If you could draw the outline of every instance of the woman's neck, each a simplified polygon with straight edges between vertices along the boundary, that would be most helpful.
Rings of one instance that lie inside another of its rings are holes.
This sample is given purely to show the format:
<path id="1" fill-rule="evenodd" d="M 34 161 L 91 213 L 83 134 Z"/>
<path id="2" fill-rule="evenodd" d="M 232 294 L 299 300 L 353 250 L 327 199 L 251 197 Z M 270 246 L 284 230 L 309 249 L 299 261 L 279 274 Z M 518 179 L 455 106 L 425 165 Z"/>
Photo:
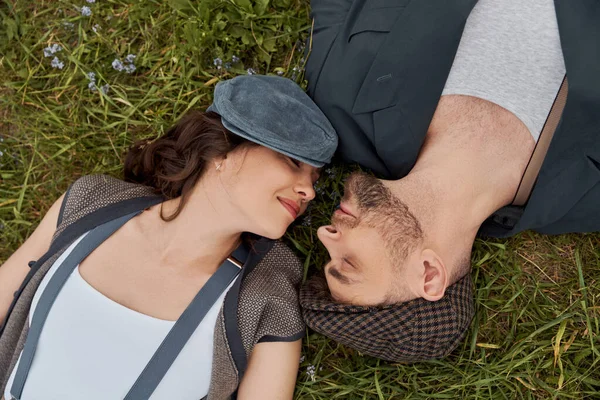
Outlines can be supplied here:
<path id="1" fill-rule="evenodd" d="M 212 187 L 208 191 L 206 186 L 200 182 L 190 195 L 178 216 L 172 220 L 167 222 L 161 219 L 161 212 L 166 217 L 172 215 L 179 205 L 179 199 L 168 200 L 145 211 L 139 218 L 139 227 L 143 237 L 147 238 L 148 243 L 161 265 L 177 268 L 202 268 L 212 273 L 231 252 L 235 250 L 241 241 L 241 235 L 243 231 L 240 226 L 236 226 L 235 216 L 227 202 L 220 198 L 220 191 Z"/>

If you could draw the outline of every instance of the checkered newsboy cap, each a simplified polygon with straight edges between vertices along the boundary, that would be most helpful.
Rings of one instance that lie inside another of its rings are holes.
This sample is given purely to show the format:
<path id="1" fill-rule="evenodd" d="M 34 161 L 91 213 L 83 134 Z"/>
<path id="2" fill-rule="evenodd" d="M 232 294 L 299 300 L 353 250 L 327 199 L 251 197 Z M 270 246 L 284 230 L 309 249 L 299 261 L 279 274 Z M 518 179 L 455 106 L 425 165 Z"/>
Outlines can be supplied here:
<path id="1" fill-rule="evenodd" d="M 283 77 L 259 75 L 246 75 L 219 82 L 215 88 L 213 104 L 206 110 L 218 113 L 225 128 L 237 135 L 303 162 L 319 168 L 330 162 L 338 143 L 338 136 L 327 118 L 308 95 L 295 82 Z"/>
<path id="2" fill-rule="evenodd" d="M 381 307 L 367 307 L 335 303 L 310 285 L 304 285 L 299 295 L 305 322 L 312 329 L 338 342 L 355 349 L 365 354 L 393 362 L 418 362 L 446 356 L 463 340 L 474 314 L 472 283 L 469 273 L 463 278 L 448 288 L 443 298 L 434 302 L 420 298 L 408 302 Z"/>

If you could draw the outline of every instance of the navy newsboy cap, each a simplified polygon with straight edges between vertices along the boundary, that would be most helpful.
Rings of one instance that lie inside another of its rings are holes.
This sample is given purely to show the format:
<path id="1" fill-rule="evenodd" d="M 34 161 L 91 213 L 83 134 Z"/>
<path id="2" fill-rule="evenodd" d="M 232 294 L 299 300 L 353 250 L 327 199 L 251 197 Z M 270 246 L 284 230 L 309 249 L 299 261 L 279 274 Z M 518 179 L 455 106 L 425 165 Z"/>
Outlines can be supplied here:
<path id="1" fill-rule="evenodd" d="M 293 81 L 282 77 L 258 75 L 246 75 L 219 82 L 215 88 L 213 104 L 206 110 L 218 113 L 221 117 L 223 126 L 235 134 L 316 167 L 321 167 L 330 161 L 337 147 L 338 139 L 336 132 L 326 117 L 307 94 Z"/>

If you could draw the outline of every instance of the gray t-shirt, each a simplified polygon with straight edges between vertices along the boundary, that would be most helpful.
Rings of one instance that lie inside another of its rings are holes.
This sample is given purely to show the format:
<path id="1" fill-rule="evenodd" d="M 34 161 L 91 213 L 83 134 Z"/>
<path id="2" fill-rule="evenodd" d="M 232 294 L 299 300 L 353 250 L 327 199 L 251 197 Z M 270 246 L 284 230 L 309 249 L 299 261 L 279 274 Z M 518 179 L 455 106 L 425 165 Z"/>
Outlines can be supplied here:
<path id="1" fill-rule="evenodd" d="M 478 97 L 496 104 L 510 111 L 526 125 L 536 142 L 542 129 L 565 74 L 565 68 L 560 41 L 558 27 L 553 0 L 479 0 L 468 18 L 457 53 L 442 95 L 458 94 Z"/>

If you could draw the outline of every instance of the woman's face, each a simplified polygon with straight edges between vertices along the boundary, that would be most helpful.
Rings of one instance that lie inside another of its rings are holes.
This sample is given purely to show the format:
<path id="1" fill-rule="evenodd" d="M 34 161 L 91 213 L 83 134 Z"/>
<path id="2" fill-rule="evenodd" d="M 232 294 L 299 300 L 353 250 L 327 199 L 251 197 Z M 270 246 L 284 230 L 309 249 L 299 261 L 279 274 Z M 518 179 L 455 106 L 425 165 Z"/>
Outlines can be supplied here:
<path id="1" fill-rule="evenodd" d="M 224 161 L 222 171 L 224 184 L 235 209 L 240 212 L 245 231 L 251 232 L 268 238 L 275 239 L 282 237 L 289 225 L 306 210 L 308 204 L 315 196 L 314 185 L 319 176 L 319 169 L 262 146 L 251 146 L 238 149 L 229 154 Z"/>

